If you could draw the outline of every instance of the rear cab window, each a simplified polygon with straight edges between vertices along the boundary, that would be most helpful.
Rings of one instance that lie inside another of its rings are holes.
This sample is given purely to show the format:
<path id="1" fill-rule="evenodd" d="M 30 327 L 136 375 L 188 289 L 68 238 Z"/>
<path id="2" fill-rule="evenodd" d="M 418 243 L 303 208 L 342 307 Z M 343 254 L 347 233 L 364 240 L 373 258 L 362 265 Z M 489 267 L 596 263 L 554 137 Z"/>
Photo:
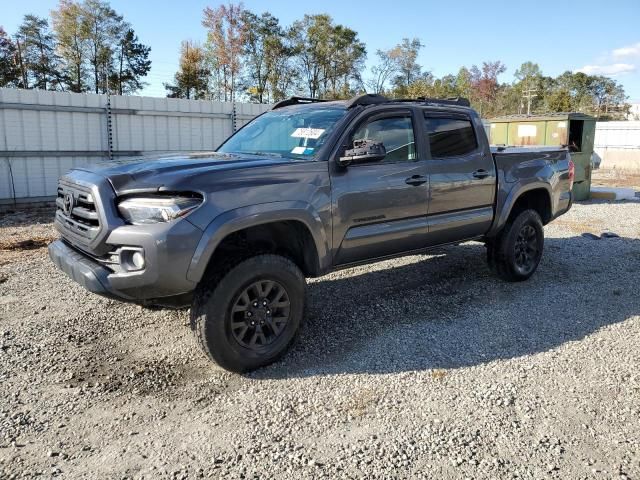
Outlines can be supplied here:
<path id="1" fill-rule="evenodd" d="M 444 114 L 431 115 L 428 113 L 425 114 L 425 128 L 432 158 L 436 159 L 463 156 L 472 153 L 478 148 L 478 144 L 473 124 L 470 119 L 455 115 L 448 116 Z"/>

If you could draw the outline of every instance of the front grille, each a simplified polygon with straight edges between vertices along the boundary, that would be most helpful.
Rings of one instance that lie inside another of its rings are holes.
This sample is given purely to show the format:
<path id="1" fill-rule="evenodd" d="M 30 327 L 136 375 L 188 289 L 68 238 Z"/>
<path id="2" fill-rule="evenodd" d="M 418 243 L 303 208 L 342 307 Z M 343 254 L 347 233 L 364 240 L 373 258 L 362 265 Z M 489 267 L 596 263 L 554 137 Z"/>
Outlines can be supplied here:
<path id="1" fill-rule="evenodd" d="M 101 228 L 99 215 L 96 206 L 96 200 L 88 189 L 78 185 L 61 180 L 57 190 L 56 207 L 56 219 L 61 227 L 63 235 L 69 233 L 71 237 L 84 243 L 89 243 L 96 238 L 99 233 Z"/>

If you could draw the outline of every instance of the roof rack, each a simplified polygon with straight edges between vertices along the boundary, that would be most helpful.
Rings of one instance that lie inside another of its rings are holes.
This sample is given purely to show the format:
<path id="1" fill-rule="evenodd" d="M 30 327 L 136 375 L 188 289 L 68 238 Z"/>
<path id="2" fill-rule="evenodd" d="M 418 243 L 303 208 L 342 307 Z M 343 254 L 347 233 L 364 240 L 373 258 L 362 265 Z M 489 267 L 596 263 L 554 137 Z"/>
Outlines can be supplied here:
<path id="1" fill-rule="evenodd" d="M 382 95 L 376 94 L 363 94 L 347 100 L 345 106 L 348 109 L 358 106 L 364 106 L 395 102 L 414 102 L 438 104 L 463 106 L 464 107 L 470 107 L 470 101 L 466 98 L 460 97 L 456 97 L 441 99 L 422 97 L 407 99 L 390 99 Z M 313 103 L 320 102 L 326 102 L 330 100 L 295 96 L 288 99 L 280 101 L 273 105 L 272 110 L 292 105 Z"/>
<path id="2" fill-rule="evenodd" d="M 445 99 L 424 98 L 424 101 L 431 103 L 437 103 L 452 104 L 465 107 L 471 107 L 470 99 L 463 97 L 449 97 Z"/>
<path id="3" fill-rule="evenodd" d="M 461 106 L 466 107 L 470 107 L 470 101 L 466 98 L 460 97 L 456 97 L 441 99 L 422 97 L 407 99 L 390 99 L 382 95 L 374 94 L 365 94 L 353 98 L 347 101 L 346 106 L 348 108 L 352 108 L 356 106 L 362 106 L 395 102 L 414 102 L 440 104 Z"/>
<path id="4" fill-rule="evenodd" d="M 329 100 L 306 97 L 293 96 L 288 99 L 283 100 L 278 102 L 274 104 L 271 110 L 273 110 L 287 106 L 291 105 L 312 103 L 321 102 L 325 102 Z"/>
<path id="5" fill-rule="evenodd" d="M 358 106 L 374 105 L 375 104 L 386 103 L 390 101 L 388 98 L 382 95 L 374 94 L 364 94 L 359 96 L 354 97 L 346 102 L 346 108 L 349 109 Z"/>
<path id="6" fill-rule="evenodd" d="M 443 99 L 423 97 L 418 97 L 413 99 L 395 99 L 391 101 L 400 102 L 417 102 L 450 105 L 454 105 L 466 107 L 471 107 L 470 102 L 467 98 L 461 97 L 451 97 Z"/>

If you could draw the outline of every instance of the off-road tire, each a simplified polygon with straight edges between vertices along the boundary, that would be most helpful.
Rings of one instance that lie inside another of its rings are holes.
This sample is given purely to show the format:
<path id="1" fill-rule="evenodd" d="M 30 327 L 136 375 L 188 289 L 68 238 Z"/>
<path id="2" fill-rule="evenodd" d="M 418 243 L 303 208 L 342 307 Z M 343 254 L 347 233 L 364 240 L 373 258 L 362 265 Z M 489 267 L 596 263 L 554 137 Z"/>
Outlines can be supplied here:
<path id="1" fill-rule="evenodd" d="M 223 368 L 232 372 L 243 373 L 265 366 L 279 359 L 287 350 L 295 340 L 304 316 L 304 309 L 306 284 L 304 276 L 296 264 L 286 257 L 270 254 L 262 254 L 236 261 L 230 260 L 215 273 L 204 278 L 195 292 L 191 310 L 191 327 L 199 344 L 207 356 Z M 271 344 L 250 346 L 243 343 L 236 337 L 238 330 L 232 330 L 232 325 L 237 325 L 237 313 L 233 313 L 243 292 L 257 282 L 273 282 L 284 289 L 289 301 L 288 319 Z"/>
<path id="2" fill-rule="evenodd" d="M 521 212 L 509 220 L 499 235 L 487 242 L 487 262 L 492 272 L 502 279 L 512 282 L 524 281 L 531 277 L 538 267 L 544 249 L 544 227 L 540 216 L 535 210 L 529 209 Z M 523 261 L 523 249 L 527 250 L 528 261 Z M 535 245 L 535 251 L 527 247 L 527 245 Z M 535 234 L 533 238 L 529 237 L 531 233 Z"/>

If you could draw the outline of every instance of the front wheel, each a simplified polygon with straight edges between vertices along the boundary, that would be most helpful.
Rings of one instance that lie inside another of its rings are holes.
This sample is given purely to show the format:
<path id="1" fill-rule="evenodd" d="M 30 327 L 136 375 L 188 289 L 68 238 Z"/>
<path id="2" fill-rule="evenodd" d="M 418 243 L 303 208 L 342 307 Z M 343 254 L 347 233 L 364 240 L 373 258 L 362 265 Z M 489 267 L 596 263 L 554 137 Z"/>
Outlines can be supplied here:
<path id="1" fill-rule="evenodd" d="M 295 338 L 303 317 L 305 294 L 305 279 L 299 268 L 290 260 L 282 256 L 266 254 L 248 258 L 232 268 L 218 280 L 210 279 L 198 287 L 191 311 L 191 326 L 202 348 L 209 357 L 225 369 L 238 373 L 252 370 L 274 362 L 285 352 Z"/>
<path id="2" fill-rule="evenodd" d="M 528 279 L 537 269 L 543 252 L 544 242 L 544 232 L 542 220 L 535 210 L 529 209 L 523 211 L 507 223 L 502 232 L 494 239 L 487 243 L 487 259 L 491 270 L 504 280 L 515 282 Z"/>

